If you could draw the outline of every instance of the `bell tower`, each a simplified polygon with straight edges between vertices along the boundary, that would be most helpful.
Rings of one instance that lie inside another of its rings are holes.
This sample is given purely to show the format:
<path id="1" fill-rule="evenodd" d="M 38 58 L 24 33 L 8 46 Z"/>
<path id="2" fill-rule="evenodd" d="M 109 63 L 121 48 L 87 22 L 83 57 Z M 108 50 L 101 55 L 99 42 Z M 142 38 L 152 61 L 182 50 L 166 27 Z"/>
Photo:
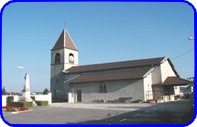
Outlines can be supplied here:
<path id="1" fill-rule="evenodd" d="M 77 66 L 78 64 L 78 51 L 71 37 L 66 29 L 64 29 L 59 37 L 56 42 L 54 46 L 51 50 L 51 74 L 50 78 L 51 82 L 51 90 L 53 98 L 54 96 L 55 98 L 58 93 L 58 89 L 64 89 L 59 87 L 63 86 L 64 79 L 63 72 L 64 71 L 68 69 L 73 66 Z"/>

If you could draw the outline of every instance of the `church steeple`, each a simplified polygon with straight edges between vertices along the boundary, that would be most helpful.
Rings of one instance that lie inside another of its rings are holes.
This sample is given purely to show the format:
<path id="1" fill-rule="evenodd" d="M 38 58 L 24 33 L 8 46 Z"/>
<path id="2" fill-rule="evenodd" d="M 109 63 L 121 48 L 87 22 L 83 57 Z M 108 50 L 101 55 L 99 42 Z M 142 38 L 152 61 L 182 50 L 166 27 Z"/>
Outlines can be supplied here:
<path id="1" fill-rule="evenodd" d="M 77 48 L 74 43 L 71 37 L 66 29 L 64 29 L 56 42 L 53 48 L 52 47 L 52 52 L 54 50 L 58 50 L 64 48 L 70 49 L 73 50 L 78 51 Z"/>
<path id="2" fill-rule="evenodd" d="M 72 38 L 71 37 L 66 29 L 64 29 L 61 33 L 55 44 L 51 50 L 51 75 L 52 77 L 59 74 L 60 73 L 64 70 L 66 70 L 73 66 L 77 66 L 78 64 L 78 52 L 77 48 L 73 42 Z"/>
<path id="3" fill-rule="evenodd" d="M 58 90 L 61 89 L 67 88 L 68 86 L 65 86 L 64 79 L 67 78 L 63 72 L 74 66 L 78 66 L 78 50 L 73 41 L 71 37 L 66 29 L 64 29 L 61 33 L 59 37 L 51 50 L 51 76 L 50 81 L 51 81 L 50 85 L 51 87 L 50 89 L 52 93 L 52 98 L 53 100 L 57 98 L 62 98 L 66 99 L 63 101 L 67 100 L 67 97 L 68 89 L 67 89 L 62 93 L 60 94 Z"/>

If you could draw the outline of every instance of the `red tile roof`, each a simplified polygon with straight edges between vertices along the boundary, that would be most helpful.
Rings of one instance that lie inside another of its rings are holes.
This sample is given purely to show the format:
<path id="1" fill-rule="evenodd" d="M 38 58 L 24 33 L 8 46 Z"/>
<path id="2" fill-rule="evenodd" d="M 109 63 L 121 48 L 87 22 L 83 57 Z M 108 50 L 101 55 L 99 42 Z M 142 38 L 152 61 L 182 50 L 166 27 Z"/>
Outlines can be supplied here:
<path id="1" fill-rule="evenodd" d="M 132 79 L 139 79 L 143 77 L 152 67 L 142 67 L 138 68 L 135 68 L 123 70 L 119 70 L 103 72 L 98 72 L 83 74 L 78 74 L 80 75 L 69 82 L 71 83 L 80 83 L 91 82 L 95 82 L 100 81 L 98 82 L 105 81 L 121 80 Z"/>
<path id="2" fill-rule="evenodd" d="M 57 50 L 62 48 L 66 48 L 74 50 L 78 51 L 77 50 L 77 49 L 72 40 L 67 30 L 64 29 L 59 37 L 57 41 L 52 49 L 53 50 Z"/>
<path id="3" fill-rule="evenodd" d="M 191 82 L 187 80 L 177 77 L 169 77 L 164 81 L 163 85 L 171 85 L 175 86 L 186 85 L 190 84 Z"/>

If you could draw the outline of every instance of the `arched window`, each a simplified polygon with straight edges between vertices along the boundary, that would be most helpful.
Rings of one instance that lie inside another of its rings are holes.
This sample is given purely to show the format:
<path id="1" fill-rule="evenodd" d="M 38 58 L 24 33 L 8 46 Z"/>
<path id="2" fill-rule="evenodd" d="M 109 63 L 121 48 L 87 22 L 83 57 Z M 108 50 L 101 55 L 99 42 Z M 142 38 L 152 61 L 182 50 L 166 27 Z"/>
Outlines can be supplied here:
<path id="1" fill-rule="evenodd" d="M 74 56 L 71 52 L 69 55 L 69 63 L 72 63 L 73 65 L 74 61 Z"/>
<path id="2" fill-rule="evenodd" d="M 55 56 L 55 64 L 59 64 L 60 62 L 60 53 L 57 53 Z"/>

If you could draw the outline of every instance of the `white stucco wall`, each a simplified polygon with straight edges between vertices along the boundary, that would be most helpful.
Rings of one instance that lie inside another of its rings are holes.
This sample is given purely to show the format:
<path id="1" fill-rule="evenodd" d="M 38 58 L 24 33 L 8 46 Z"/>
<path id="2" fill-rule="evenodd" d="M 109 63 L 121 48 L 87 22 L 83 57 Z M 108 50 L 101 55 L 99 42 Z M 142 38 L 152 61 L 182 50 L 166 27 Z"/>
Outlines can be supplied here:
<path id="1" fill-rule="evenodd" d="M 153 93 L 154 97 L 152 97 L 156 100 L 161 100 L 163 95 L 164 95 L 164 93 L 162 85 L 155 85 L 157 86 L 153 85 Z"/>
<path id="2" fill-rule="evenodd" d="M 52 103 L 51 98 L 52 100 L 52 94 L 50 93 L 46 95 L 31 95 L 31 97 L 34 96 L 36 101 L 48 101 L 48 104 L 51 104 Z M 14 97 L 14 101 L 13 99 L 14 102 L 20 101 L 23 97 L 22 96 L 14 95 L 2 95 L 2 106 L 6 106 L 7 104 L 7 97 L 12 96 Z"/>
<path id="3" fill-rule="evenodd" d="M 6 102 L 7 96 L 6 95 L 2 95 L 2 106 L 6 106 L 7 104 L 7 100 Z"/>
<path id="4" fill-rule="evenodd" d="M 180 86 L 174 86 L 174 95 L 180 95 Z"/>
<path id="5" fill-rule="evenodd" d="M 164 62 L 163 60 L 160 66 L 153 67 L 156 69 L 153 72 L 152 76 L 154 77 L 152 77 L 153 81 L 153 85 L 155 84 L 160 85 L 165 81 L 167 77 L 176 76 L 176 75 L 167 58 L 166 60 L 165 58 Z M 161 99 L 163 95 L 163 97 L 164 97 L 164 93 L 163 88 L 162 86 L 154 86 L 153 92 L 155 96 L 155 99 Z M 174 86 L 174 93 L 175 95 L 179 95 L 180 94 L 179 90 L 180 91 L 179 87 L 177 86 L 176 90 Z M 166 100 L 166 98 L 164 98 L 162 99 Z M 171 99 L 169 100 L 172 100 L 172 96 Z"/>
<path id="6" fill-rule="evenodd" d="M 77 66 L 79 61 L 78 60 L 78 51 L 68 49 L 64 48 L 66 49 L 61 49 L 53 51 L 51 51 L 51 77 L 53 77 L 57 75 L 64 70 L 66 70 L 73 66 Z M 60 64 L 55 64 L 55 57 L 57 53 L 60 53 Z M 70 64 L 69 61 L 69 55 L 71 52 L 74 56 L 74 64 Z"/>
<path id="7" fill-rule="evenodd" d="M 144 84 L 144 97 L 145 101 L 153 99 L 152 85 L 152 73 L 150 73 L 146 75 L 143 80 Z"/>
<path id="8" fill-rule="evenodd" d="M 77 66 L 79 62 L 78 59 L 78 51 L 73 50 L 69 49 L 64 49 L 64 70 L 66 70 L 73 66 Z M 74 56 L 74 64 L 70 64 L 69 61 L 69 55 L 71 52 Z"/>
<path id="9" fill-rule="evenodd" d="M 72 87 L 71 89 L 77 90 L 81 90 L 82 94 L 82 102 L 91 102 L 94 100 L 102 100 L 106 101 L 113 100 L 123 97 L 132 97 L 134 101 L 135 100 L 140 99 L 143 101 L 144 101 L 144 95 L 143 84 L 143 80 L 141 79 L 142 80 L 132 81 L 131 80 L 115 81 L 105 82 L 107 89 L 107 93 L 100 93 L 98 92 L 98 88 L 100 84 L 101 83 L 84 83 L 78 84 L 80 85 L 75 84 L 70 87 Z"/>
<path id="10" fill-rule="evenodd" d="M 31 97 L 35 97 L 35 100 L 38 101 L 48 101 L 48 104 L 51 104 L 52 102 L 52 95 L 53 94 L 49 93 L 46 95 L 31 95 Z"/>
<path id="11" fill-rule="evenodd" d="M 160 66 L 155 66 L 152 72 L 152 76 L 151 74 L 152 80 L 152 84 L 160 84 L 162 82 L 161 79 L 161 71 Z"/>
<path id="12" fill-rule="evenodd" d="M 161 72 L 161 76 L 162 84 L 166 79 L 167 77 L 172 76 L 176 76 L 176 75 L 173 70 L 171 66 L 170 65 L 168 60 L 165 60 L 160 66 Z"/>
<path id="13" fill-rule="evenodd" d="M 13 95 L 2 95 L 2 106 L 6 106 L 7 104 L 7 97 L 12 96 L 13 98 L 14 103 L 15 102 L 19 101 L 22 97 L 23 96 Z"/>

